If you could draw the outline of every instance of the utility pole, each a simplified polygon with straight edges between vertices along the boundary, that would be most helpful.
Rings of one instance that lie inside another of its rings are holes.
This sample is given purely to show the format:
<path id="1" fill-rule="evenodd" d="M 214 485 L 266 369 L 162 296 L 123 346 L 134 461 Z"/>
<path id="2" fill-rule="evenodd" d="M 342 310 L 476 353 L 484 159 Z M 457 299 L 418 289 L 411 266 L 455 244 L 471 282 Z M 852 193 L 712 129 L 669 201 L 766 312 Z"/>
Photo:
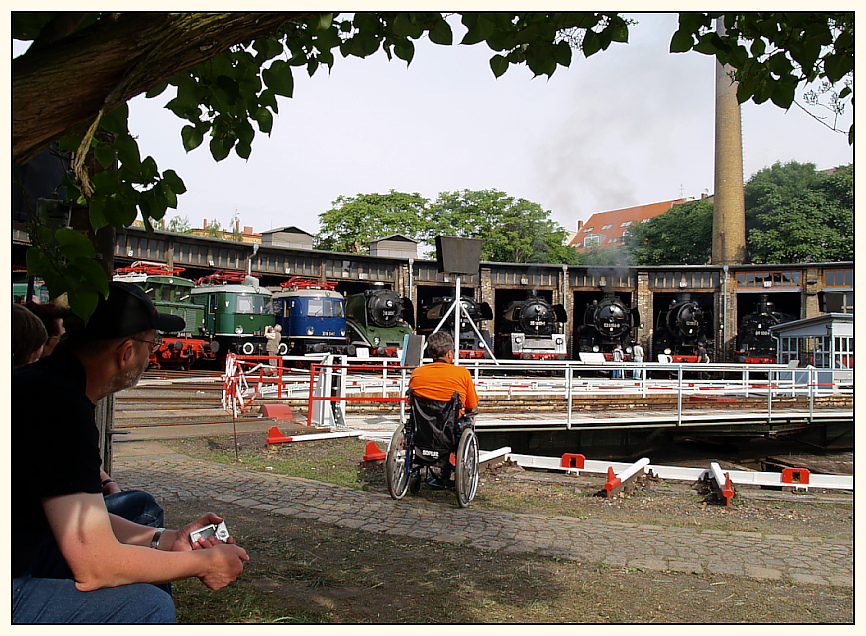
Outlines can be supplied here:
<path id="1" fill-rule="evenodd" d="M 742 137 L 740 105 L 736 96 L 737 84 L 731 77 L 732 67 L 716 63 L 715 153 L 713 235 L 711 261 L 715 264 L 743 264 L 746 260 L 745 217 Z M 723 17 L 717 20 L 717 32 L 724 34 Z"/>

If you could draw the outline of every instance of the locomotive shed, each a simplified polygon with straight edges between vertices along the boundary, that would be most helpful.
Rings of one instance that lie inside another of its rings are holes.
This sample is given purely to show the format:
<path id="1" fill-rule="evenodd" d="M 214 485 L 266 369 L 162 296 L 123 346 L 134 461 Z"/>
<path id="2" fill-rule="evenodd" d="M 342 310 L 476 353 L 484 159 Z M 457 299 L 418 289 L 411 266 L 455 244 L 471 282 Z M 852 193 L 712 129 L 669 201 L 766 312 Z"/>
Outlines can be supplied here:
<path id="1" fill-rule="evenodd" d="M 566 317 L 562 331 L 568 359 L 577 360 L 581 351 L 596 346 L 607 356 L 613 346 L 610 339 L 594 337 L 586 322 L 588 309 L 612 296 L 622 303 L 614 315 L 630 318 L 628 331 L 619 335 L 625 349 L 633 340 L 643 342 L 647 360 L 653 360 L 668 347 L 678 361 L 694 355 L 697 342 L 704 342 L 713 362 L 733 362 L 741 358 L 762 359 L 777 355 L 739 332 L 750 324 L 763 334 L 767 326 L 760 320 L 746 320 L 765 307 L 764 315 L 774 318 L 810 319 L 830 311 L 846 311 L 853 308 L 853 262 L 823 263 L 609 267 L 481 262 L 477 274 L 463 276 L 462 293 L 490 306 L 494 316 L 486 326 L 494 340 L 509 331 L 505 315 L 510 306 L 531 296 L 563 309 Z M 249 272 L 274 292 L 287 277 L 297 276 L 326 279 L 344 296 L 360 293 L 378 282 L 410 300 L 417 313 L 436 298 L 452 295 L 455 288 L 453 277 L 439 271 L 436 261 L 418 257 L 417 242 L 397 236 L 371 243 L 371 254 L 351 254 L 316 250 L 281 236 L 268 237 L 269 243 L 249 243 L 156 230 L 151 233 L 132 226 L 116 236 L 115 267 L 127 266 L 137 261 L 149 261 L 184 268 L 186 277 L 195 278 L 212 275 L 215 270 L 231 269 Z M 13 267 L 23 267 L 29 240 L 24 226 L 14 221 L 11 254 Z M 779 363 L 798 358 L 802 366 L 809 364 L 814 352 L 806 349 L 781 355 Z M 847 355 L 839 364 L 853 368 L 853 355 Z M 672 324 L 682 333 L 668 333 Z"/>

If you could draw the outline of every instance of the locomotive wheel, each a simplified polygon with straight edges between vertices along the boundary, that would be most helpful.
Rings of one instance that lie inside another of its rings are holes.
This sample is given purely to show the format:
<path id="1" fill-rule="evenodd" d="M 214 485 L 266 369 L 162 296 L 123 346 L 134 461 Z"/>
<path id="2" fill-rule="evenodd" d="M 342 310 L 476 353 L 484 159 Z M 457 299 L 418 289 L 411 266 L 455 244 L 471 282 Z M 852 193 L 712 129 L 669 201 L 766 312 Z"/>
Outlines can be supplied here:
<path id="1" fill-rule="evenodd" d="M 255 351 L 255 345 L 251 342 L 245 342 L 240 346 L 240 350 L 243 355 L 252 355 Z"/>
<path id="2" fill-rule="evenodd" d="M 288 354 L 288 346 L 285 342 L 281 342 L 278 349 L 278 353 L 280 356 L 284 356 Z"/>

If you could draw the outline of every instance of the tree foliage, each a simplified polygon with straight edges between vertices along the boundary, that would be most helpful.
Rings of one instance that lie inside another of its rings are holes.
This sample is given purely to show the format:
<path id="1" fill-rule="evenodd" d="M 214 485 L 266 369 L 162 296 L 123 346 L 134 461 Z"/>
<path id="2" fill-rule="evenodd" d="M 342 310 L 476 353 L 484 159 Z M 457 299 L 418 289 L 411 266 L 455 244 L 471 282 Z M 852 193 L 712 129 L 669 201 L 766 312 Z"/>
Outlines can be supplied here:
<path id="1" fill-rule="evenodd" d="M 745 185 L 747 252 L 752 263 L 832 262 L 854 260 L 853 234 L 853 169 L 851 165 L 839 167 L 830 173 L 817 172 L 814 164 L 793 162 L 783 164 L 779 162 L 754 174 Z M 626 238 L 626 244 L 637 265 L 702 264 L 708 262 L 711 254 L 713 205 L 709 199 L 681 204 L 647 222 L 633 226 Z"/>
<path id="2" fill-rule="evenodd" d="M 851 165 L 839 167 L 830 174 L 816 172 L 814 164 L 777 163 L 756 173 L 746 185 L 748 246 L 752 261 L 758 263 L 786 263 L 852 261 L 854 257 L 854 238 L 853 169 Z"/>
<path id="3" fill-rule="evenodd" d="M 566 231 L 550 219 L 550 212 L 543 209 L 539 204 L 522 199 L 516 199 L 499 190 L 488 190 L 476 191 L 465 190 L 457 192 L 442 192 L 430 208 L 432 223 L 426 239 L 431 243 L 436 235 L 444 235 L 483 239 L 481 259 L 490 261 L 524 263 L 576 263 L 574 250 L 563 245 Z"/>
<path id="4" fill-rule="evenodd" d="M 759 104 L 769 100 L 778 106 L 787 109 L 793 104 L 796 88 L 818 82 L 821 93 L 833 88 L 833 108 L 840 111 L 849 103 L 853 103 L 854 35 L 854 12 L 757 12 L 735 13 L 703 12 L 680 12 L 679 27 L 671 39 L 670 52 L 694 51 L 715 56 L 718 61 L 735 69 L 733 76 L 738 83 L 737 96 L 741 103 L 751 100 Z M 724 31 L 720 33 L 715 23 L 720 18 L 724 25 Z M 849 131 L 849 142 L 853 144 L 853 123 Z"/>
<path id="5" fill-rule="evenodd" d="M 368 253 L 370 241 L 382 238 L 392 234 L 400 234 L 418 241 L 424 240 L 429 226 L 429 220 L 426 209 L 428 200 L 417 193 L 409 194 L 392 190 L 387 194 L 359 194 L 354 197 L 340 197 L 331 204 L 335 207 L 319 215 L 320 229 L 315 246 L 320 249 L 353 253 Z"/>
<path id="6" fill-rule="evenodd" d="M 176 216 L 169 218 L 167 222 L 162 225 L 168 231 L 180 233 L 190 233 L 192 229 L 189 218 L 185 216 Z"/>
<path id="7" fill-rule="evenodd" d="M 703 199 L 676 205 L 666 212 L 652 218 L 648 222 L 632 225 L 625 239 L 626 246 L 631 250 L 635 263 L 639 265 L 702 264 L 708 263 L 711 256 L 713 217 L 713 206 L 710 200 Z"/>
<path id="8" fill-rule="evenodd" d="M 174 96 L 166 107 L 186 122 L 180 140 L 187 152 L 205 143 L 217 162 L 232 153 L 248 159 L 257 133 L 270 134 L 279 111 L 279 99 L 293 96 L 295 73 L 331 69 L 338 55 L 364 58 L 381 50 L 389 57 L 411 63 L 420 37 L 444 46 L 456 43 L 448 13 L 432 12 L 361 12 L 349 15 L 320 12 L 193 13 L 153 12 L 69 12 L 12 12 L 12 34 L 15 39 L 34 41 L 28 52 L 12 62 L 13 127 L 12 158 L 19 164 L 57 139 L 77 157 L 66 189 L 74 203 L 90 207 L 90 229 L 128 226 L 140 215 L 149 230 L 186 189 L 180 176 L 170 170 L 160 171 L 152 157 L 141 158 L 134 136 L 128 132 L 126 101 L 143 92 L 153 97 L 172 85 Z M 834 83 L 848 79 L 853 62 L 853 13 L 782 13 L 736 14 L 726 18 L 727 35 L 720 37 L 707 32 L 716 13 L 683 13 L 671 43 L 671 51 L 698 50 L 736 67 L 742 86 L 739 98 L 789 105 L 793 86 L 816 79 Z M 536 76 L 553 74 L 559 67 L 569 67 L 576 51 L 587 57 L 629 39 L 629 21 L 616 12 L 461 12 L 462 45 L 485 43 L 493 52 L 488 65 L 499 78 L 512 65 L 526 65 Z M 86 319 L 100 291 L 107 289 L 107 273 L 100 268 L 72 263 L 92 258 L 80 254 L 92 240 L 71 239 L 63 232 L 37 223 L 30 231 L 36 254 L 28 255 L 28 273 L 44 277 L 53 295 L 75 290 L 69 305 Z M 518 253 L 501 255 L 510 260 L 545 250 L 512 228 Z M 852 98 L 850 85 L 838 92 L 842 100 Z"/>

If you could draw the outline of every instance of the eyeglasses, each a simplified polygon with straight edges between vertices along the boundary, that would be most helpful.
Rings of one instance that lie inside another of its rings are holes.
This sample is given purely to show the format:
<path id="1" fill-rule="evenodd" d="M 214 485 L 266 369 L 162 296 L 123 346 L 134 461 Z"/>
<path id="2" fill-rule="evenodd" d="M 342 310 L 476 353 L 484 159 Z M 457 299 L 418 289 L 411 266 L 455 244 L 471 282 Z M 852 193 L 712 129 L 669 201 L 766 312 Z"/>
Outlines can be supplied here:
<path id="1" fill-rule="evenodd" d="M 135 338 L 130 339 L 135 341 L 147 343 L 151 345 L 151 351 L 153 352 L 157 351 L 157 350 L 162 343 L 162 338 L 158 336 L 153 340 L 143 340 Z"/>

